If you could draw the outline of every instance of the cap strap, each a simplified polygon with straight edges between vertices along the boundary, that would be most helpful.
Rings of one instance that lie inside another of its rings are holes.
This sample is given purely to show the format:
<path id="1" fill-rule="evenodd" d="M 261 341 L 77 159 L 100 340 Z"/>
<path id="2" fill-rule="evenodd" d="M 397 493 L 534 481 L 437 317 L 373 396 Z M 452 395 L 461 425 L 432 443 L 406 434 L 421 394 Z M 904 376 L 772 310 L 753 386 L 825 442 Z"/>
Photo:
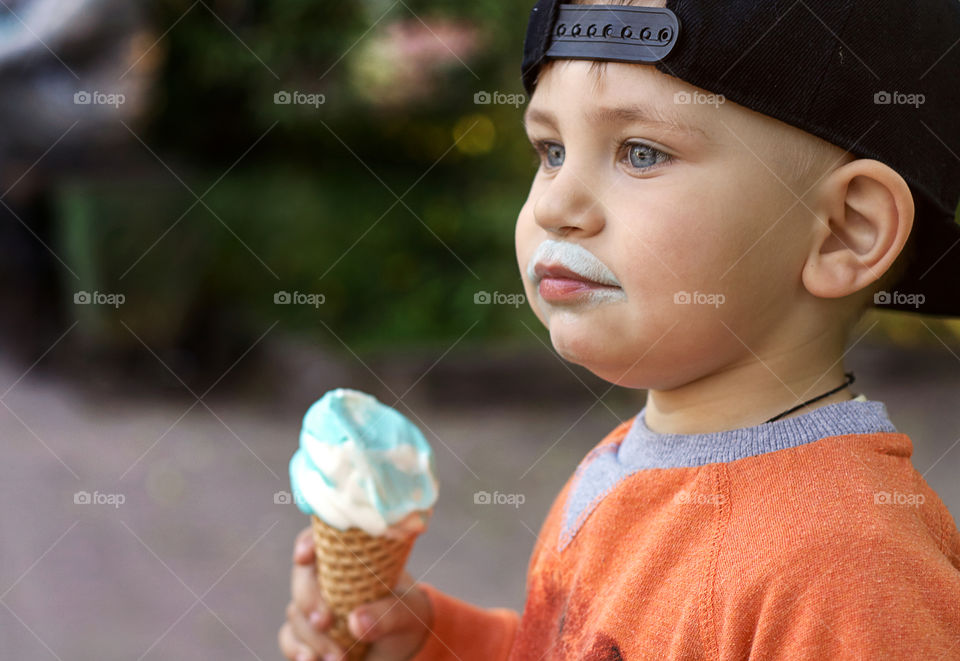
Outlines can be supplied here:
<path id="1" fill-rule="evenodd" d="M 676 43 L 679 33 L 679 20 L 670 9 L 611 5 L 582 5 L 562 4 L 550 34 L 551 41 L 545 57 L 604 60 L 639 63 L 651 63 L 659 61 L 668 55 Z"/>

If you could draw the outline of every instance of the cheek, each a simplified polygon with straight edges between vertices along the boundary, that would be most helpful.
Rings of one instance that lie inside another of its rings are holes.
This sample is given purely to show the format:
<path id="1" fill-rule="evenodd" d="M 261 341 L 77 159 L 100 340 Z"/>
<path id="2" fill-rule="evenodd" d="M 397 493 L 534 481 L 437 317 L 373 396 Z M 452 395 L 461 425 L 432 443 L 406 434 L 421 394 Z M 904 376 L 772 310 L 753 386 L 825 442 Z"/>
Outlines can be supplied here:
<path id="1" fill-rule="evenodd" d="M 515 250 L 518 268 L 524 290 L 528 303 L 537 317 L 546 325 L 547 318 L 544 312 L 538 308 L 536 294 L 533 286 L 527 276 L 527 267 L 539 244 L 544 238 L 544 232 L 536 223 L 532 212 L 533 206 L 529 199 L 520 210 L 515 228 Z"/>
<path id="2" fill-rule="evenodd" d="M 607 230 L 610 234 L 608 241 L 618 276 L 633 299 L 643 299 L 682 289 L 703 266 L 704 252 L 714 250 L 719 237 L 711 235 L 711 228 L 717 226 L 717 221 L 709 215 L 711 211 L 697 199 L 686 201 L 679 191 L 659 190 L 621 196 L 610 205 Z"/>
<path id="3" fill-rule="evenodd" d="M 617 237 L 613 244 L 628 287 L 632 286 L 641 295 L 645 292 L 657 298 L 682 291 L 699 291 L 720 293 L 733 284 L 737 269 L 734 265 L 748 255 L 758 233 L 747 227 L 751 212 L 728 187 L 709 180 L 700 181 L 692 178 L 682 186 L 661 187 L 655 192 L 617 199 L 618 217 L 625 219 L 611 228 L 616 230 Z M 641 211 L 636 211 L 638 198 L 642 200 Z"/>
<path id="4" fill-rule="evenodd" d="M 526 275 L 527 267 L 531 258 L 535 252 L 539 243 L 543 238 L 543 230 L 536 224 L 533 214 L 533 203 L 528 199 L 519 212 L 515 228 L 515 249 L 518 267 L 525 286 L 529 286 Z"/>
<path id="5" fill-rule="evenodd" d="M 532 204 L 528 198 L 519 212 L 515 228 L 515 247 L 519 266 L 522 273 L 526 267 L 526 263 L 536 246 L 531 246 L 532 232 L 535 225 L 532 212 Z"/>

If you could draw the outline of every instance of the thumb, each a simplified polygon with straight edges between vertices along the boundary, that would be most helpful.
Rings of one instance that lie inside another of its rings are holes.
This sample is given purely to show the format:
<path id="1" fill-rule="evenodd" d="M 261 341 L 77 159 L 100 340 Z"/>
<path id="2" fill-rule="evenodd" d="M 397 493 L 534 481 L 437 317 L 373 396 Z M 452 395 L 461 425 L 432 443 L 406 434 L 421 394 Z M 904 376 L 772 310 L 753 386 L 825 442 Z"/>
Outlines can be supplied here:
<path id="1" fill-rule="evenodd" d="M 428 628 L 429 604 L 427 596 L 415 586 L 405 588 L 397 587 L 395 594 L 355 608 L 348 616 L 348 625 L 351 632 L 358 640 L 369 642 L 377 641 L 386 636 L 419 632 Z"/>
<path id="2" fill-rule="evenodd" d="M 307 527 L 298 533 L 294 547 L 293 560 L 296 565 L 311 565 L 315 560 L 315 550 L 311 527 Z"/>

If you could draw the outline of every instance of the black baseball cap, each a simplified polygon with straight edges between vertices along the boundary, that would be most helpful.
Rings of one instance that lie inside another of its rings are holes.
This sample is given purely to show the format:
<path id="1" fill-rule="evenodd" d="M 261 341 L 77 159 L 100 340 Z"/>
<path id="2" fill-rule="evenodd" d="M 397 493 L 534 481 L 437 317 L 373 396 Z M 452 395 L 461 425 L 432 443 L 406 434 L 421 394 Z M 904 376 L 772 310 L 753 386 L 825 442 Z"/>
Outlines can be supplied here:
<path id="1" fill-rule="evenodd" d="M 960 0 L 764 0 L 667 0 L 665 8 L 562 4 L 557 0 L 539 0 L 531 12 L 523 53 L 522 82 L 531 97 L 545 59 L 582 59 L 653 64 L 658 70 L 741 105 L 797 127 L 861 157 L 882 161 L 904 177 L 912 191 L 917 211 L 912 232 L 913 260 L 890 291 L 875 296 L 874 307 L 941 316 L 960 316 L 960 225 L 956 222 L 960 194 Z"/>

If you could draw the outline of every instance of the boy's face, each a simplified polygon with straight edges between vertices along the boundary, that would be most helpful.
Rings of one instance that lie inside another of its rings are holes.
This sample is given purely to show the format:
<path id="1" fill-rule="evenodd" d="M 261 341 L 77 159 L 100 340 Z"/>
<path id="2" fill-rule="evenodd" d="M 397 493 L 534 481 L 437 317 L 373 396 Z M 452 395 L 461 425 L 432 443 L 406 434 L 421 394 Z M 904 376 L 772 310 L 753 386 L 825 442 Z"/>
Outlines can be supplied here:
<path id="1" fill-rule="evenodd" d="M 516 224 L 516 251 L 526 293 L 535 313 L 549 330 L 553 344 L 562 357 L 586 367 L 608 381 L 629 387 L 670 389 L 730 366 L 756 360 L 766 349 L 802 335 L 808 295 L 800 279 L 815 218 L 799 200 L 818 176 L 800 183 L 791 171 L 797 151 L 809 147 L 812 136 L 735 104 L 704 97 L 704 92 L 648 66 L 610 62 L 599 79 L 589 61 L 561 60 L 544 69 L 524 119 L 530 140 L 541 147 L 541 164 Z M 556 252 L 531 273 L 539 246 L 549 240 L 580 246 L 592 254 Z M 606 285 L 579 283 L 545 267 L 563 266 Z"/>

